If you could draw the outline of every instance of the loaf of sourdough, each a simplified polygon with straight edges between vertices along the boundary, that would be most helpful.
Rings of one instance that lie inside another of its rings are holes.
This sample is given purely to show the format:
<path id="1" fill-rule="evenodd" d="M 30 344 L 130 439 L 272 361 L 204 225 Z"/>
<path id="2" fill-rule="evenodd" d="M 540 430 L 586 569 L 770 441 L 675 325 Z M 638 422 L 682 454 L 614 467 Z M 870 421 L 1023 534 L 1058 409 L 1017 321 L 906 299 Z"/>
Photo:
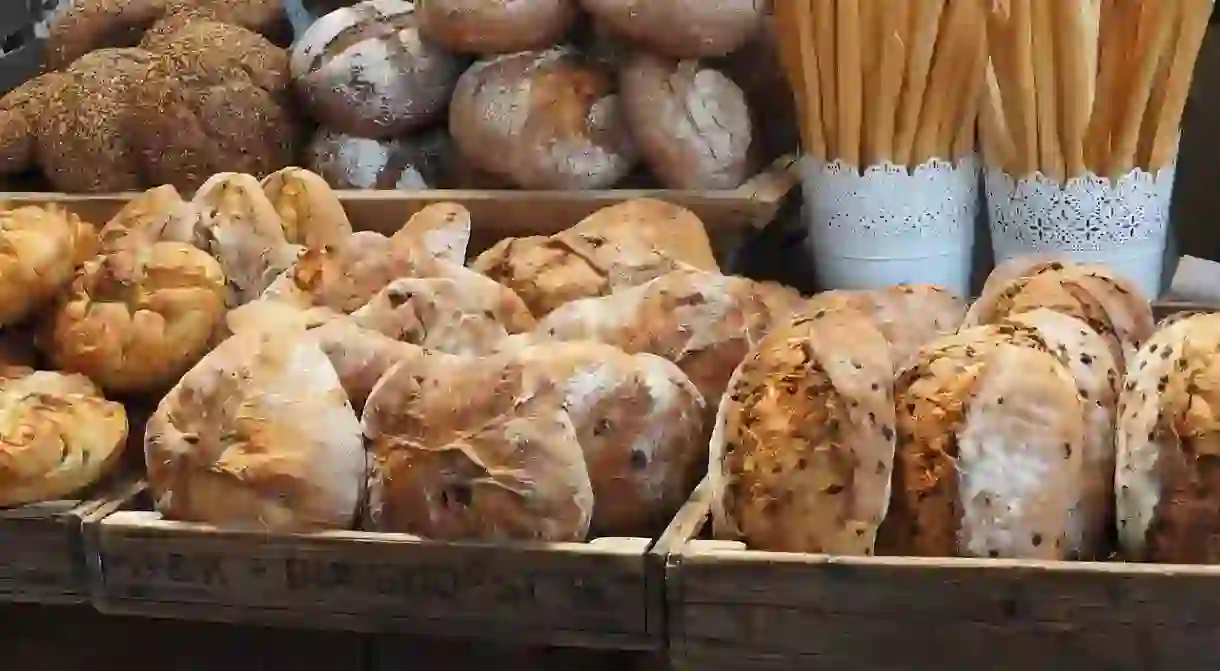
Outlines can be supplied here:
<path id="1" fill-rule="evenodd" d="M 1022 342 L 1028 335 L 1015 328 L 980 327 L 929 342 L 899 373 L 895 385 L 897 440 L 891 505 L 879 533 L 878 553 L 917 556 L 946 556 L 1065 559 L 1075 554 L 1071 534 L 1086 487 L 1083 463 L 1085 439 L 1085 407 L 1069 370 L 1038 344 Z"/>
<path id="2" fill-rule="evenodd" d="M 0 508 L 63 498 L 93 485 L 114 470 L 120 460 L 128 433 L 127 417 L 122 405 L 105 399 L 97 388 L 84 376 L 10 367 L 5 366 L 0 372 L 0 407 L 5 408 L 0 426 Z"/>
<path id="3" fill-rule="evenodd" d="M 511 53 L 541 49 L 552 46 L 563 40 L 578 14 L 576 0 L 528 0 L 513 2 L 487 2 L 483 0 L 427 0 L 417 3 L 420 31 L 424 38 L 457 53 L 488 54 Z"/>
<path id="4" fill-rule="evenodd" d="M 334 187 L 346 189 L 419 190 L 444 187 L 448 176 L 448 169 L 454 150 L 446 129 L 438 129 L 404 137 L 379 139 L 365 138 L 320 127 L 305 150 L 305 160 L 310 169 L 321 175 Z"/>
<path id="5" fill-rule="evenodd" d="M 29 206 L 12 209 L 0 206 L 0 326 L 14 325 L 26 319 L 45 306 L 71 283 L 78 266 L 97 250 L 96 231 L 91 225 L 80 220 L 76 215 L 57 207 L 39 207 Z"/>
<path id="6" fill-rule="evenodd" d="M 375 387 L 366 404 L 362 421 L 371 459 L 367 529 L 414 534 L 433 539 L 584 541 L 594 509 L 594 496 L 581 445 L 569 414 L 564 409 L 564 394 L 554 382 L 534 368 L 506 357 L 474 359 L 435 355 L 394 367 Z"/>
<path id="7" fill-rule="evenodd" d="M 332 365 L 315 340 L 301 326 L 290 321 L 260 324 L 254 323 L 220 344 L 185 375 L 159 403 L 146 428 L 145 454 L 150 490 L 156 507 L 166 518 L 214 524 L 222 527 L 277 532 L 297 532 L 352 528 L 366 488 L 366 461 L 359 423 Z"/>
<path id="8" fill-rule="evenodd" d="M 325 180 L 321 176 L 299 167 L 288 167 L 267 176 L 261 183 L 263 191 L 278 215 L 282 229 L 288 243 L 310 249 L 319 249 L 340 243 L 354 232 L 342 204 Z"/>
<path id="9" fill-rule="evenodd" d="M 736 50 L 758 34 L 768 3 L 757 0 L 719 0 L 715 2 L 693 2 L 689 0 L 581 0 L 582 6 L 614 32 L 650 51 L 676 58 L 699 58 L 724 55 Z"/>
<path id="10" fill-rule="evenodd" d="M 558 47 L 539 52 L 522 52 L 481 60 L 461 74 L 449 108 L 449 129 L 461 156 L 477 169 L 508 180 L 519 187 L 529 189 L 575 190 L 609 188 L 626 176 L 635 162 L 635 149 L 622 116 L 613 78 L 568 48 Z"/>
<path id="11" fill-rule="evenodd" d="M 895 415 L 892 385 L 892 365 L 885 340 L 869 316 L 848 308 L 830 308 L 791 322 L 766 336 L 736 370 L 719 406 L 711 440 L 709 478 L 713 488 L 713 521 L 716 538 L 745 541 L 751 549 L 853 555 L 872 555 L 878 528 L 888 509 L 895 447 Z"/>
<path id="12" fill-rule="evenodd" d="M 394 137 L 442 118 L 463 66 L 458 58 L 421 38 L 414 4 L 408 0 L 370 0 L 335 10 L 316 21 L 294 44 L 291 62 L 292 74 L 297 91 L 308 106 L 314 118 L 329 128 L 363 137 L 382 138 Z"/>

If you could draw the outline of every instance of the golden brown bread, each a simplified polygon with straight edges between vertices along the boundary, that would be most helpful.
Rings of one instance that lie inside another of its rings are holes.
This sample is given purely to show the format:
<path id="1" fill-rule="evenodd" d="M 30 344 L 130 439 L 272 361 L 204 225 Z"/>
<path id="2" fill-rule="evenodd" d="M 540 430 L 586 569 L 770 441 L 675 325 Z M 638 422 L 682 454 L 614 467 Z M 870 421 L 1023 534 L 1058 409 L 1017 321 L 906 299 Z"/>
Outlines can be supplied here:
<path id="1" fill-rule="evenodd" d="M 1065 559 L 1073 555 L 1069 534 L 1086 486 L 1082 469 L 1086 414 L 1074 379 L 1058 360 L 1017 328 L 981 327 L 933 340 L 900 371 L 895 386 L 897 437 L 893 489 L 889 511 L 879 533 L 877 553 L 916 556 L 948 556 Z"/>
<path id="2" fill-rule="evenodd" d="M 53 97 L 65 78 L 64 73 L 53 72 L 40 75 L 19 86 L 0 98 L 0 174 L 20 173 L 34 167 L 37 162 L 37 131 L 39 122 L 47 108 L 48 101 Z"/>
<path id="3" fill-rule="evenodd" d="M 226 340 L 194 366 L 163 399 L 147 424 L 145 454 L 149 484 L 157 510 L 170 519 L 209 523 L 224 527 L 279 532 L 301 532 L 352 527 L 365 491 L 366 463 L 359 423 L 330 361 L 304 329 L 290 321 L 269 325 L 254 325 Z"/>
<path id="4" fill-rule="evenodd" d="M 563 405 L 563 394 L 550 379 L 509 358 L 471 360 L 444 356 L 400 364 L 383 377 L 368 399 L 362 421 L 372 460 L 367 529 L 380 531 L 410 533 L 433 539 L 584 541 L 594 506 L 593 491 L 576 431 Z"/>
<path id="5" fill-rule="evenodd" d="M 769 4 L 760 0 L 718 0 L 712 3 L 701 0 L 581 0 L 582 6 L 609 29 L 650 51 L 677 58 L 698 58 L 724 55 L 736 50 L 751 39 L 761 28 L 763 17 Z"/>
<path id="6" fill-rule="evenodd" d="M 363 412 L 366 400 L 379 380 L 395 366 L 401 363 L 418 360 L 428 353 L 423 348 L 393 339 L 371 330 L 361 327 L 350 319 L 334 318 L 309 331 L 333 365 L 343 388 L 357 413 Z"/>
<path id="7" fill-rule="evenodd" d="M 562 41 L 577 15 L 575 0 L 529 0 L 514 2 L 479 0 L 429 0 L 417 4 L 420 34 L 426 39 L 457 53 L 486 54 L 511 53 L 541 49 L 552 46 Z"/>
<path id="8" fill-rule="evenodd" d="M 770 332 L 738 367 L 721 402 L 711 440 L 709 476 L 714 492 L 713 519 L 716 538 L 744 540 L 751 549 L 855 555 L 872 555 L 878 528 L 888 508 L 895 446 L 895 421 L 891 362 L 886 341 L 868 316 L 850 308 L 822 310 Z"/>
<path id="9" fill-rule="evenodd" d="M 215 11 L 205 6 L 196 6 L 189 4 L 178 4 L 168 9 L 144 33 L 138 46 L 142 49 L 154 53 L 163 51 L 168 45 L 172 43 L 177 33 L 190 23 L 197 21 L 209 21 L 216 22 L 220 19 Z"/>
<path id="10" fill-rule="evenodd" d="M 168 241 L 194 244 L 200 216 L 197 209 L 190 203 L 183 200 L 177 190 L 171 185 L 164 185 L 143 192 L 132 199 L 104 225 L 99 234 L 99 240 L 103 252 L 116 250 L 126 244 L 145 244 L 157 241 Z M 133 234 L 140 236 L 140 242 L 128 241 L 128 236 Z"/>
<path id="11" fill-rule="evenodd" d="M 92 259 L 78 274 L 63 302 L 55 310 L 42 346 L 58 368 L 87 375 L 107 390 L 126 393 L 162 391 L 171 386 L 210 349 L 215 331 L 224 318 L 227 294 L 224 276 L 219 264 L 204 252 L 182 242 L 140 242 Z"/>
<path id="12" fill-rule="evenodd" d="M 353 232 L 341 202 L 322 177 L 303 168 L 287 167 L 268 176 L 261 183 L 263 190 L 279 217 L 287 242 L 310 249 L 320 249 L 326 246 L 339 244 Z"/>
<path id="13" fill-rule="evenodd" d="M 44 208 L 29 206 L 12 209 L 0 206 L 0 325 L 9 326 L 26 319 L 43 307 L 71 283 L 76 268 L 96 251 L 95 228 L 68 211 L 55 207 Z"/>
<path id="14" fill-rule="evenodd" d="M 0 507 L 64 498 L 94 484 L 110 473 L 119 462 L 128 434 L 127 416 L 122 405 L 105 399 L 85 376 L 7 367 L 0 374 L 0 445 Z"/>
<path id="15" fill-rule="evenodd" d="M 66 11 L 51 23 L 47 40 L 45 63 L 47 70 L 63 70 L 91 51 L 108 48 L 132 47 L 139 42 L 141 34 L 163 14 L 167 5 L 167 0 L 74 0 Z"/>

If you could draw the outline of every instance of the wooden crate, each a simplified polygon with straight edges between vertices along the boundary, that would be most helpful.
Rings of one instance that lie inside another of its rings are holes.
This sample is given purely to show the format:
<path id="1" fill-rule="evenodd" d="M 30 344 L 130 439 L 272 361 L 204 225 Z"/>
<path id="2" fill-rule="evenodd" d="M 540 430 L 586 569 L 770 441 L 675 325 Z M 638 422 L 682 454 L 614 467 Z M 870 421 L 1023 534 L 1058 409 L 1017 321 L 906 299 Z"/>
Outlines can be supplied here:
<path id="1" fill-rule="evenodd" d="M 436 543 L 405 535 L 350 531 L 299 535 L 280 535 L 222 530 L 207 525 L 168 521 L 147 510 L 123 510 L 91 521 L 85 534 L 98 563 L 91 579 L 95 606 L 104 613 L 225 622 L 489 639 L 516 645 L 546 645 L 629 650 L 659 650 L 663 643 L 663 554 L 650 554 L 651 540 L 640 538 L 604 538 L 585 543 L 519 544 Z"/>
<path id="2" fill-rule="evenodd" d="M 120 507 L 136 491 L 130 483 L 119 482 L 98 488 L 80 498 L 45 502 L 0 510 L 0 602 L 59 604 L 85 603 L 89 598 L 86 559 L 82 538 L 83 524 L 90 520 L 99 519 Z"/>

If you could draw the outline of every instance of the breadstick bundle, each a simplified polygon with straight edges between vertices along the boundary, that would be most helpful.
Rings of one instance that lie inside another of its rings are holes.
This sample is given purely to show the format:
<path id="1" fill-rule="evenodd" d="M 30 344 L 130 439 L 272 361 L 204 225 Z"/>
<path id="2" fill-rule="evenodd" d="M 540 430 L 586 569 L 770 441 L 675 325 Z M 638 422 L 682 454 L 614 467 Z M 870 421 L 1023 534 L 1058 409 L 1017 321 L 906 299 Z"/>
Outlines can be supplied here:
<path id="1" fill-rule="evenodd" d="M 986 0 L 776 0 L 775 8 L 783 65 L 795 97 L 805 157 L 803 169 L 807 219 L 819 274 L 824 288 L 869 288 L 905 282 L 940 284 L 964 296 L 967 292 L 978 194 L 975 128 L 987 59 Z"/>
<path id="2" fill-rule="evenodd" d="M 990 56 L 979 124 L 993 246 L 998 261 L 1028 254 L 1053 255 L 1112 266 L 1150 295 L 1159 295 L 1181 121 L 1196 61 L 1215 0 L 988 0 L 986 27 Z"/>

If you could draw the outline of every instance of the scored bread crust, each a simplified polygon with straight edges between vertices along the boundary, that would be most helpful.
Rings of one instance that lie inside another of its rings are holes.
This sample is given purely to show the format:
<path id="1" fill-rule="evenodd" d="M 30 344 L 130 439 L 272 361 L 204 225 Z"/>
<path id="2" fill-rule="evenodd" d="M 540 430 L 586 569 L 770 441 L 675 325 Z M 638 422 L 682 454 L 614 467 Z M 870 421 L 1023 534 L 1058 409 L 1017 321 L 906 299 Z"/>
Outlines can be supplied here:
<path id="1" fill-rule="evenodd" d="M 169 519 L 215 524 L 220 527 L 281 532 L 301 532 L 352 527 L 365 492 L 366 462 L 358 419 L 328 358 L 310 336 L 295 324 L 253 326 L 224 341 L 191 369 L 161 401 L 146 428 L 145 453 L 149 484 L 157 510 Z"/>
<path id="2" fill-rule="evenodd" d="M 889 505 L 895 438 L 895 418 L 892 391 L 892 365 L 885 340 L 868 317 L 850 308 L 817 311 L 769 334 L 738 367 L 719 406 L 711 441 L 709 476 L 714 491 L 713 520 L 716 538 L 744 540 L 751 549 L 854 555 L 872 555 L 877 533 Z"/>
<path id="3" fill-rule="evenodd" d="M 594 506 L 593 490 L 575 427 L 563 406 L 563 394 L 549 378 L 507 357 L 477 360 L 429 357 L 424 363 L 404 363 L 387 372 L 368 399 L 362 421 L 371 456 L 369 503 L 365 528 L 377 531 L 408 533 L 441 540 L 467 539 L 482 540 L 584 541 L 587 535 Z"/>
<path id="4" fill-rule="evenodd" d="M 0 374 L 0 470 L 0 508 L 64 498 L 96 483 L 115 469 L 121 457 L 128 433 L 127 415 L 121 404 L 106 400 L 92 382 L 80 375 L 6 367 Z"/>
<path id="5" fill-rule="evenodd" d="M 43 307 L 72 282 L 76 267 L 96 251 L 95 229 L 72 213 L 57 207 L 39 207 L 27 206 L 14 209 L 0 208 L 0 325 L 7 326 L 21 322 Z"/>
<path id="6" fill-rule="evenodd" d="M 278 215 L 287 242 L 310 249 L 319 249 L 326 246 L 339 244 L 354 231 L 339 198 L 321 176 L 299 167 L 287 167 L 264 178 L 261 183 L 262 189 Z"/>
<path id="7" fill-rule="evenodd" d="M 1071 555 L 1068 534 L 1085 486 L 1082 463 L 1085 428 L 1083 404 L 1070 373 L 1055 357 L 1035 345 L 1021 342 L 1022 334 L 1010 329 L 983 327 L 940 338 L 927 345 L 899 374 L 895 386 L 898 432 L 893 493 L 890 510 L 879 535 L 878 553 L 918 556 L 948 556 L 1063 559 Z"/>
<path id="8" fill-rule="evenodd" d="M 159 242 L 132 245 L 88 261 L 75 279 L 62 304 L 55 310 L 43 346 L 58 368 L 83 373 L 108 390 L 126 393 L 164 391 L 207 352 L 224 317 L 227 297 L 224 274 L 219 264 L 204 252 L 181 242 Z"/>

